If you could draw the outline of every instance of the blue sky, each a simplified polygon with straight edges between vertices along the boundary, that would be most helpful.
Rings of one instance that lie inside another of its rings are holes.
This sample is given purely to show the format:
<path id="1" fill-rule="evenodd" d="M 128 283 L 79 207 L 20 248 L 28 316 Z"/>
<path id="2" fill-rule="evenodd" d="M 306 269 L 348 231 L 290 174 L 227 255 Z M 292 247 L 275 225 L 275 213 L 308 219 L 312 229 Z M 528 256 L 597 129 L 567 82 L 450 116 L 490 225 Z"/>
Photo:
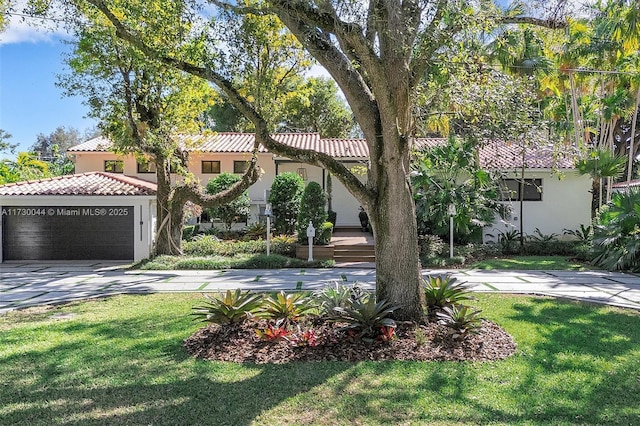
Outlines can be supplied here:
<path id="1" fill-rule="evenodd" d="M 41 133 L 47 135 L 53 132 L 58 126 L 73 127 L 83 134 L 86 129 L 95 127 L 95 121 L 84 118 L 88 111 L 82 104 L 82 99 L 78 97 L 62 97 L 62 90 L 54 86 L 57 80 L 56 75 L 64 72 L 63 53 L 69 51 L 72 47 L 63 43 L 63 35 L 58 33 L 45 33 L 36 31 L 20 22 L 12 21 L 7 31 L 0 35 L 0 127 L 13 136 L 8 142 L 20 144 L 17 151 L 25 151 L 35 143 L 37 135 Z M 0 154 L 0 158 L 14 157 L 5 152 Z"/>

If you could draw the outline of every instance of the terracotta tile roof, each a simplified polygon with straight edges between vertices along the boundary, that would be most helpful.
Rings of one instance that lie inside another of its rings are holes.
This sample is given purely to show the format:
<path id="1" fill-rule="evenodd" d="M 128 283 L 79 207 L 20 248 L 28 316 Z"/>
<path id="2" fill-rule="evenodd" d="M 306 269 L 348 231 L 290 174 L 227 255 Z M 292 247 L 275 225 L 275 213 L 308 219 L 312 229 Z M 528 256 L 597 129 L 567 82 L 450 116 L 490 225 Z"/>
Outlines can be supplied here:
<path id="1" fill-rule="evenodd" d="M 369 156 L 369 150 L 365 139 L 322 139 L 322 148 L 321 152 L 325 153 L 335 158 L 350 158 L 367 159 Z"/>
<path id="2" fill-rule="evenodd" d="M 502 170 L 517 169 L 522 167 L 523 159 L 522 151 L 520 145 L 498 141 L 487 143 L 480 148 L 479 152 L 480 166 L 486 169 L 497 169 Z M 575 169 L 574 160 L 569 152 L 554 150 L 553 146 L 549 145 L 535 148 L 530 148 L 525 151 L 524 159 L 525 167 L 529 169 L 551 169 L 555 168 L 564 169 Z M 429 139 L 416 139 L 416 149 L 431 148 L 445 143 L 446 139 L 431 138 Z"/>
<path id="3" fill-rule="evenodd" d="M 51 178 L 0 185 L 0 196 L 60 195 L 101 196 L 129 196 L 156 195 L 156 184 L 136 178 L 117 174 L 102 172 L 89 172 L 80 174 L 68 175 Z"/>
<path id="4" fill-rule="evenodd" d="M 640 187 L 640 180 L 633 180 L 629 182 L 626 181 L 612 184 L 611 188 L 633 188 Z"/>
<path id="5" fill-rule="evenodd" d="M 364 139 L 321 139 L 318 133 L 285 133 L 273 135 L 278 141 L 296 148 L 309 149 L 318 151 L 340 159 L 366 159 L 369 155 L 368 145 Z M 249 133 L 216 133 L 207 135 L 180 136 L 181 141 L 188 150 L 215 153 L 245 153 L 253 151 L 254 135 Z M 514 169 L 522 166 L 522 155 L 519 145 L 500 142 L 485 144 L 480 150 L 480 162 L 482 167 L 496 169 Z M 534 150 L 530 149 L 525 155 L 525 164 L 527 168 L 540 169 L 550 169 L 554 167 L 565 169 L 575 168 L 573 158 L 566 153 L 556 151 L 550 146 L 544 146 Z M 99 137 L 69 149 L 68 152 L 88 152 L 93 151 L 100 152 L 109 151 L 109 140 Z M 415 143 L 418 149 L 432 147 L 443 144 L 446 140 L 442 138 L 418 138 Z M 264 153 L 269 152 L 261 145 L 258 152 Z"/>

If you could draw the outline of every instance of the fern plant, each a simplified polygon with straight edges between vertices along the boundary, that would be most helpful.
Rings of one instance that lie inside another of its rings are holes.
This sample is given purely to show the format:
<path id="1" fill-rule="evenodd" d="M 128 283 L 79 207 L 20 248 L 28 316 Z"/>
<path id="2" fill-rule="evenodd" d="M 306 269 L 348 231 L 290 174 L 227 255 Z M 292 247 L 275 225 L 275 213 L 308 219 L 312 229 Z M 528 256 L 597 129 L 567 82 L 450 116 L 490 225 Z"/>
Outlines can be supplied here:
<path id="1" fill-rule="evenodd" d="M 428 310 L 441 309 L 445 307 L 459 304 L 463 301 L 468 300 L 476 300 L 470 294 L 468 287 L 462 283 L 457 283 L 457 279 L 448 275 L 444 276 L 429 276 L 424 280 L 425 288 L 424 286 L 425 302 Z"/>
<path id="2" fill-rule="evenodd" d="M 215 296 L 211 296 L 207 294 L 203 294 L 203 298 L 208 299 L 202 305 L 194 307 L 192 314 L 194 320 L 219 324 L 232 323 L 240 322 L 252 316 L 259 311 L 262 305 L 262 296 L 247 291 L 243 293 L 240 289 L 234 291 L 228 290 Z"/>
<path id="3" fill-rule="evenodd" d="M 438 319 L 438 323 L 451 329 L 451 337 L 455 340 L 464 340 L 469 334 L 473 334 L 478 332 L 481 326 L 480 310 L 471 310 L 471 308 L 465 305 L 453 305 L 444 307 L 442 310 L 436 313 Z"/>

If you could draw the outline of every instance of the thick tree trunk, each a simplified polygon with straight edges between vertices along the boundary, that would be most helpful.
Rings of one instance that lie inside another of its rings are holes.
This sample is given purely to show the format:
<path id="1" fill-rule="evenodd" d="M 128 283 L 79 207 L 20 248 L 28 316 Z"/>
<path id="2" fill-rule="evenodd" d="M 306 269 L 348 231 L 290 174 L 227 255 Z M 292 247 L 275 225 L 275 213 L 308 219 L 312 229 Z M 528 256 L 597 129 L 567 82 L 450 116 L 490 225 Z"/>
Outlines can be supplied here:
<path id="1" fill-rule="evenodd" d="M 384 188 L 374 206 L 367 206 L 369 218 L 374 232 L 376 255 L 376 296 L 378 300 L 385 300 L 400 307 L 393 315 L 398 319 L 416 321 L 422 317 L 423 312 L 420 264 L 418 253 L 418 242 L 414 203 L 402 160 L 398 159 L 399 164 L 387 163 L 384 168 L 383 182 L 379 182 Z"/>

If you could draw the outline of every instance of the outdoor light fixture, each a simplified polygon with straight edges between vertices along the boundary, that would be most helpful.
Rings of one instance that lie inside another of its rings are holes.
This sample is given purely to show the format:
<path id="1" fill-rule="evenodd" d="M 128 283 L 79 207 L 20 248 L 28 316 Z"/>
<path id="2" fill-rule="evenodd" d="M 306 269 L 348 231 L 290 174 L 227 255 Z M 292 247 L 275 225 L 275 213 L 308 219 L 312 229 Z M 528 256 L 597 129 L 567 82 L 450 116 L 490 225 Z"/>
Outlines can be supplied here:
<path id="1" fill-rule="evenodd" d="M 298 168 L 297 170 L 297 174 L 304 180 L 306 181 L 307 179 L 307 173 L 306 168 Z"/>

